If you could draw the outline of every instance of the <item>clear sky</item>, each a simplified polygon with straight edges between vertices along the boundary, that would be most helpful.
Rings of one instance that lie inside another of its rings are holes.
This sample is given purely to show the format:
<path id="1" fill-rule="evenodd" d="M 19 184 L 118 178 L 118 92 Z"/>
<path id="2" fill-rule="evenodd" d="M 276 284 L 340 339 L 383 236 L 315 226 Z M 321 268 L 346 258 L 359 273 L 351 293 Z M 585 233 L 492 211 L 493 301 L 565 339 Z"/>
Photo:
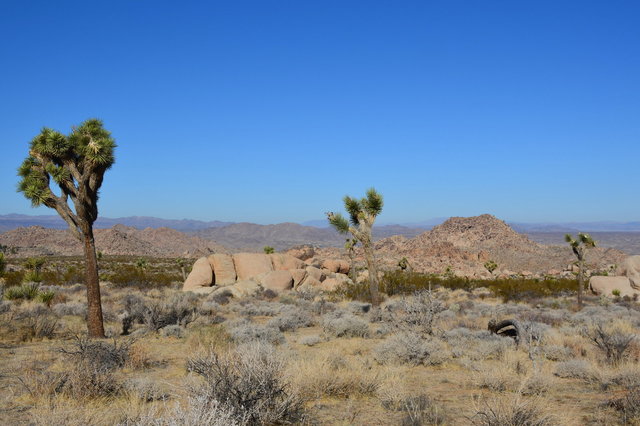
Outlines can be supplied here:
<path id="1" fill-rule="evenodd" d="M 16 169 L 27 153 L 28 143 L 44 125 L 67 133 L 71 126 L 91 117 L 100 117 L 118 142 L 116 165 L 106 174 L 99 206 L 102 217 L 147 216 L 270 223 L 321 219 L 325 210 L 341 211 L 343 195 L 361 196 L 372 185 L 385 196 L 384 222 L 412 222 L 430 218 L 491 213 L 503 219 L 523 222 L 617 220 L 640 220 L 640 2 L 634 1 L 297 1 L 44 1 L 2 0 L 0 12 L 0 213 L 55 214 L 50 209 L 35 209 L 16 191 Z"/>

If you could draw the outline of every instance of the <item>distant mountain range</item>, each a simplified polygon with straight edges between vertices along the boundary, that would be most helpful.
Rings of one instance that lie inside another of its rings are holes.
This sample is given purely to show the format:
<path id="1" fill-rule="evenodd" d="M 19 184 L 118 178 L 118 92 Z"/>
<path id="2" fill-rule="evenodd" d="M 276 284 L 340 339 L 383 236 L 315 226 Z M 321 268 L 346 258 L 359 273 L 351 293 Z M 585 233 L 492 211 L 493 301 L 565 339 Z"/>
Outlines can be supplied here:
<path id="1" fill-rule="evenodd" d="M 141 216 L 130 216 L 132 217 L 112 218 L 99 217 L 95 224 L 95 228 L 100 229 L 107 229 L 119 224 L 131 227 L 138 229 L 166 227 L 185 232 L 208 228 L 225 226 L 234 223 L 232 222 L 191 220 L 189 219 L 175 220 Z M 39 226 L 54 229 L 65 229 L 69 226 L 57 215 L 35 215 L 10 214 L 6 215 L 0 215 L 0 233 L 20 227 Z"/>

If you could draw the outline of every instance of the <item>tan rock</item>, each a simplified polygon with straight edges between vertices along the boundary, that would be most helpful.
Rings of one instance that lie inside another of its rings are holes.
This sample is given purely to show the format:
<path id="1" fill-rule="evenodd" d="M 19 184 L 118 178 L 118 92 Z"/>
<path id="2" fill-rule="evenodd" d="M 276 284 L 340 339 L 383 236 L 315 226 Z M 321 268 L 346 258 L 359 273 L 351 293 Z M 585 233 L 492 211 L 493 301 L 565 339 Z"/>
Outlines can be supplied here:
<path id="1" fill-rule="evenodd" d="M 242 281 L 273 270 L 271 259 L 267 254 L 257 253 L 237 253 L 233 255 L 233 260 L 238 280 Z"/>
<path id="2" fill-rule="evenodd" d="M 602 295 L 610 297 L 614 295 L 611 293 L 615 290 L 619 291 L 621 297 L 628 296 L 632 297 L 635 294 L 640 293 L 631 287 L 630 280 L 626 277 L 593 276 L 589 281 L 589 285 L 592 292 L 597 295 Z"/>
<path id="3" fill-rule="evenodd" d="M 345 260 L 340 259 L 342 260 L 339 260 L 340 264 L 340 267 L 338 271 L 337 272 L 345 275 L 349 274 L 351 264 L 347 261 Z"/>
<path id="4" fill-rule="evenodd" d="M 222 286 L 234 284 L 237 277 L 233 259 L 229 254 L 216 253 L 208 256 L 208 260 L 212 268 L 214 276 L 213 281 L 216 285 Z"/>
<path id="5" fill-rule="evenodd" d="M 252 296 L 257 294 L 260 289 L 260 285 L 256 281 L 250 280 L 237 281 L 234 285 L 223 288 L 230 288 L 232 287 L 239 292 L 241 296 L 233 296 L 235 297 L 239 297 Z"/>
<path id="6" fill-rule="evenodd" d="M 326 278 L 326 274 L 320 269 L 316 267 L 312 266 L 308 266 L 305 268 L 309 275 L 314 277 L 317 280 L 321 282 L 322 281 Z"/>
<path id="7" fill-rule="evenodd" d="M 344 284 L 353 283 L 346 275 L 337 273 L 333 276 L 335 277 L 328 278 L 323 281 L 319 287 L 321 289 L 328 292 L 334 291 Z"/>
<path id="8" fill-rule="evenodd" d="M 293 269 L 289 271 L 291 274 L 293 279 L 294 285 L 293 283 L 294 288 L 295 288 L 301 284 L 304 280 L 307 277 L 308 273 L 305 269 Z"/>
<path id="9" fill-rule="evenodd" d="M 292 289 L 294 285 L 294 281 L 292 275 L 289 271 L 281 270 L 267 272 L 261 280 L 262 287 L 266 290 L 271 290 L 277 293 L 288 290 Z"/>
<path id="10" fill-rule="evenodd" d="M 183 285 L 183 291 L 189 291 L 201 287 L 210 287 L 213 283 L 213 271 L 206 257 L 202 257 L 197 259 L 192 268 L 192 270 L 189 274 Z"/>
<path id="11" fill-rule="evenodd" d="M 629 278 L 631 287 L 637 290 L 640 290 L 640 255 L 636 255 L 627 257 L 620 265 L 618 269 L 618 273 L 625 276 Z"/>
<path id="12" fill-rule="evenodd" d="M 298 289 L 299 289 L 303 287 L 310 287 L 319 288 L 322 284 L 322 282 L 317 279 L 313 276 L 309 274 L 305 278 L 300 284 L 297 288 Z"/>
<path id="13" fill-rule="evenodd" d="M 340 261 L 336 259 L 326 259 L 322 264 L 323 269 L 325 269 L 332 273 L 334 273 L 339 272 L 340 268 Z"/>
<path id="14" fill-rule="evenodd" d="M 295 257 L 288 254 L 276 253 L 270 255 L 274 271 L 275 270 L 284 270 L 301 269 L 305 267 L 305 263 L 301 260 Z"/>
<path id="15" fill-rule="evenodd" d="M 313 247 L 303 246 L 305 247 L 299 247 L 293 248 L 287 251 L 286 253 L 303 261 L 310 259 L 315 256 L 315 251 Z"/>

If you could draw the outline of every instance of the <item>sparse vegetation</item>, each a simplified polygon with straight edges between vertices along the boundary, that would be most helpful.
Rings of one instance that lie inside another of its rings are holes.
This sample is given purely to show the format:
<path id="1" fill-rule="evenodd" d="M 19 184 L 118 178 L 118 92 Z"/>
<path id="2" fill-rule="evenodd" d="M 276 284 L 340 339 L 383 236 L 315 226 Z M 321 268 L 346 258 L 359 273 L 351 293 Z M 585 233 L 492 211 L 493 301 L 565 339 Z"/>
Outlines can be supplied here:
<path id="1" fill-rule="evenodd" d="M 49 307 L 38 298 L 0 301 L 0 356 L 4 357 L 0 381 L 0 417 L 5 423 L 124 424 L 197 424 L 203 420 L 228 424 L 255 424 L 288 412 L 276 422 L 371 424 L 508 424 L 520 421 L 533 424 L 599 424 L 606 415 L 610 422 L 637 422 L 634 391 L 640 382 L 636 338 L 640 312 L 635 302 L 587 297 L 582 311 L 574 311 L 575 288 L 550 279 L 521 279 L 470 280 L 398 271 L 386 274 L 380 288 L 388 294 L 379 307 L 371 306 L 368 285 L 354 285 L 366 301 L 352 300 L 345 292 L 308 298 L 295 292 L 241 299 L 200 296 L 180 292 L 172 284 L 105 285 L 103 297 L 106 332 L 117 340 L 91 340 L 81 333 L 87 310 L 83 284 L 46 285 L 48 273 L 77 267 L 79 259 L 46 259 L 38 292 L 55 292 Z M 242 398 L 226 397 L 253 380 L 268 382 L 274 375 L 286 391 L 271 398 L 254 385 L 259 402 L 246 409 Z M 524 330 L 537 338 L 518 345 L 511 338 L 494 335 L 486 327 L 491 319 L 518 319 Z M 231 381 L 210 392 L 213 376 L 206 377 L 190 367 L 191 375 L 183 376 L 190 360 L 209 359 L 212 352 L 218 357 L 218 378 Z M 245 369 L 240 358 L 258 344 L 267 350 L 254 352 L 276 358 L 279 367 L 258 372 L 255 361 Z M 175 260 L 147 258 L 146 277 L 166 273 L 180 279 Z M 136 258 L 116 258 L 106 255 L 100 263 L 106 278 L 125 265 L 136 270 Z M 22 270 L 23 260 L 10 258 L 10 267 Z M 5 291 L 17 291 L 22 285 L 13 285 Z M 593 318 L 601 319 L 602 333 Z"/>

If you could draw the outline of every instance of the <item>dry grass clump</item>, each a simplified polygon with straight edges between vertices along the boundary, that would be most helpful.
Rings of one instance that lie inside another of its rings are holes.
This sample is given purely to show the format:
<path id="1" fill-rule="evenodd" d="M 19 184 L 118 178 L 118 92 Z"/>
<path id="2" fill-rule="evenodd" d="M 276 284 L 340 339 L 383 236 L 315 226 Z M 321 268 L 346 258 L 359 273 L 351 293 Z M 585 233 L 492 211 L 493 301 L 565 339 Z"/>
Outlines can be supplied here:
<path id="1" fill-rule="evenodd" d="M 374 356 L 377 361 L 383 364 L 391 362 L 395 362 L 403 364 L 418 365 L 422 364 L 427 365 L 439 365 L 451 358 L 451 354 L 447 347 L 443 342 L 436 338 L 424 339 L 420 334 L 413 332 L 403 332 L 390 337 L 376 347 Z"/>
<path id="2" fill-rule="evenodd" d="M 617 322 L 607 326 L 602 322 L 597 322 L 584 330 L 584 334 L 587 339 L 600 350 L 605 357 L 607 362 L 611 364 L 616 365 L 620 363 L 626 355 L 631 346 L 637 338 L 635 331 L 631 325 L 627 323 Z"/>
<path id="3" fill-rule="evenodd" d="M 640 424 L 640 387 L 631 387 L 633 388 L 628 388 L 623 396 L 619 398 L 613 398 L 608 401 L 608 405 L 614 408 L 619 414 L 623 424 Z"/>
<path id="4" fill-rule="evenodd" d="M 555 368 L 554 375 L 563 378 L 570 378 L 581 379 L 587 381 L 592 381 L 596 375 L 593 367 L 590 362 L 584 359 L 576 359 L 572 360 L 557 363 Z"/>
<path id="5" fill-rule="evenodd" d="M 277 345 L 286 342 L 283 333 L 277 328 L 273 326 L 257 324 L 252 322 L 246 318 L 239 318 L 225 323 L 226 329 L 232 340 L 238 344 L 254 342 L 264 342 Z"/>
<path id="6" fill-rule="evenodd" d="M 187 362 L 187 370 L 201 376 L 204 381 L 202 385 L 192 390 L 192 394 L 204 397 L 204 402 L 230 411 L 234 420 L 241 424 L 265 424 L 288 423 L 301 420 L 303 412 L 303 402 L 298 395 L 293 392 L 291 387 L 284 377 L 284 362 L 271 345 L 259 342 L 240 346 L 236 350 L 225 353 L 219 353 L 212 351 L 192 357 Z"/>
<path id="7" fill-rule="evenodd" d="M 27 303 L 20 306 L 11 306 L 3 308 L 5 312 L 0 315 L 0 340 L 5 340 L 23 342 L 46 339 L 52 339 L 62 332 L 63 327 L 59 320 L 58 316 L 51 310 L 42 304 Z"/>
<path id="8" fill-rule="evenodd" d="M 521 394 L 517 393 L 513 395 L 507 395 L 496 397 L 492 397 L 476 401 L 475 406 L 475 414 L 470 418 L 471 424 L 479 426 L 506 426 L 510 425 L 533 426 L 550 426 L 559 424 L 559 420 L 545 411 L 543 399 L 535 398 L 523 398 Z"/>
<path id="9" fill-rule="evenodd" d="M 346 357 L 337 353 L 329 354 L 319 353 L 312 353 L 308 358 L 292 360 L 288 373 L 292 383 L 299 393 L 307 399 L 316 399 L 322 397 L 350 398 L 354 396 L 374 396 L 382 384 L 381 374 L 373 369 L 364 361 L 350 357 Z"/>
<path id="10" fill-rule="evenodd" d="M 363 319 L 343 310 L 336 310 L 325 314 L 322 318 L 322 326 L 325 333 L 335 337 L 369 337 L 370 335 L 369 324 Z"/>
<path id="11" fill-rule="evenodd" d="M 405 396 L 401 398 L 387 399 L 383 399 L 381 402 L 384 408 L 391 411 L 396 411 L 403 412 L 404 416 L 401 420 L 401 425 L 406 426 L 437 425 L 446 424 L 446 418 L 440 408 L 435 404 L 433 400 L 426 395 L 421 394 L 413 396 Z"/>

